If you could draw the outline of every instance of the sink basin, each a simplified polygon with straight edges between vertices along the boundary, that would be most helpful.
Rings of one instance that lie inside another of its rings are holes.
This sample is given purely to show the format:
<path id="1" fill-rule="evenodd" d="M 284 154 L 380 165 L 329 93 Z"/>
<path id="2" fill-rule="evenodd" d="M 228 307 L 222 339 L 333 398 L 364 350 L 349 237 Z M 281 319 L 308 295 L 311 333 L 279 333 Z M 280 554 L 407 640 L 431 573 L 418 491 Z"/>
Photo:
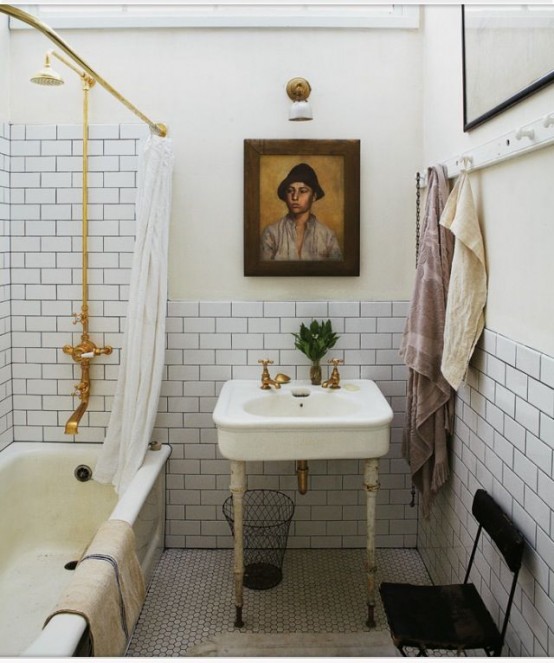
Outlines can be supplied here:
<path id="1" fill-rule="evenodd" d="M 387 401 L 375 383 L 370 380 L 347 380 L 341 383 L 341 389 L 331 390 L 300 381 L 283 385 L 280 390 L 260 390 L 260 380 L 230 380 L 224 384 L 213 412 L 213 418 L 218 430 L 218 445 L 223 456 L 231 460 L 300 460 L 323 459 L 376 458 L 388 453 L 390 438 L 390 424 L 393 414 Z"/>

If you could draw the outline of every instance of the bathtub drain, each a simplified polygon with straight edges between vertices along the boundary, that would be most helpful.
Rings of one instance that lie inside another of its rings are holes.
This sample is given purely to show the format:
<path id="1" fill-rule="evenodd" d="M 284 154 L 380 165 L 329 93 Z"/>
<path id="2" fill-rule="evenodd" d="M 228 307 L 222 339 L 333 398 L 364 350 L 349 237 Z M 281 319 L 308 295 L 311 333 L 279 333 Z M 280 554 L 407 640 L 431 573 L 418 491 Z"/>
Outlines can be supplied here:
<path id="1" fill-rule="evenodd" d="M 92 472 L 91 468 L 87 465 L 80 465 L 75 468 L 74 475 L 77 480 L 83 482 L 89 481 L 92 477 Z"/>

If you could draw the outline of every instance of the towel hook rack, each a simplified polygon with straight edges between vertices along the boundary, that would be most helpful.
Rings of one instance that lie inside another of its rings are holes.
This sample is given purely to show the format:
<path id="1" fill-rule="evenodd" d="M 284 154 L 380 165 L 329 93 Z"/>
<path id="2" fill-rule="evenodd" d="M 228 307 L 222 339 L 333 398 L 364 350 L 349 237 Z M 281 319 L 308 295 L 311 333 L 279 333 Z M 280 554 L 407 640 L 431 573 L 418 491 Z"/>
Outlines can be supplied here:
<path id="1" fill-rule="evenodd" d="M 476 171 L 520 156 L 554 144 L 554 112 L 550 112 L 519 128 L 508 132 L 482 144 L 469 147 L 471 154 L 471 170 Z M 461 170 L 461 162 L 465 155 L 448 158 L 441 162 L 447 171 L 447 175 L 449 179 L 458 175 Z M 420 185 L 423 190 L 427 185 L 426 179 L 422 172 Z M 520 140 L 526 136 L 529 140 Z"/>

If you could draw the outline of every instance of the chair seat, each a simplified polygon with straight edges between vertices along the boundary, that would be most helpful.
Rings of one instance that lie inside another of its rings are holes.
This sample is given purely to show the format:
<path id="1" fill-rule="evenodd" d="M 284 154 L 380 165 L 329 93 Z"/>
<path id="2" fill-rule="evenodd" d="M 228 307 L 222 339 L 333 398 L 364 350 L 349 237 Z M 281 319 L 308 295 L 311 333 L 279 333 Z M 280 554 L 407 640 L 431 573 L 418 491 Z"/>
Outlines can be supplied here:
<path id="1" fill-rule="evenodd" d="M 445 649 L 462 651 L 466 649 L 479 649 L 494 650 L 501 646 L 502 639 L 497 627 L 473 584 L 469 583 L 440 586 L 430 586 L 383 582 L 380 587 L 380 591 L 392 636 L 397 647 L 413 646 L 422 649 Z"/>

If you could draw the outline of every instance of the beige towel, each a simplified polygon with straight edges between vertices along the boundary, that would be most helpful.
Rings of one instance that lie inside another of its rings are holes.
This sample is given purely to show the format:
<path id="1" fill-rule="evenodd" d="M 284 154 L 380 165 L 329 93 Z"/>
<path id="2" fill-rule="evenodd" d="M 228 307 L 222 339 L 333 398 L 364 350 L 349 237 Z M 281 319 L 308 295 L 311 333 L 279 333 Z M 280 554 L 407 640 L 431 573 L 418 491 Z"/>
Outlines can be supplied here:
<path id="1" fill-rule="evenodd" d="M 92 643 L 92 655 L 98 657 L 123 656 L 141 610 L 145 596 L 144 578 L 135 551 L 135 539 L 133 529 L 127 522 L 120 520 L 108 520 L 102 524 L 80 561 L 73 577 L 45 624 L 56 614 L 69 612 L 83 616 L 89 625 Z"/>
<path id="2" fill-rule="evenodd" d="M 433 498 L 448 477 L 449 469 L 447 450 L 448 435 L 452 430 L 454 392 L 441 373 L 445 312 L 454 241 L 452 233 L 439 225 L 439 219 L 449 196 L 449 187 L 445 168 L 439 165 L 428 169 L 428 189 L 423 219 L 420 248 L 412 298 L 400 347 L 400 353 L 409 370 L 408 375 L 407 408 L 403 442 L 403 454 L 410 464 L 413 484 L 421 493 L 423 513 L 428 517 Z"/>
<path id="3" fill-rule="evenodd" d="M 442 214 L 440 223 L 455 235 L 455 245 L 446 310 L 443 357 L 441 367 L 443 375 L 453 388 L 457 390 L 465 377 L 470 360 L 477 342 L 484 328 L 484 311 L 487 295 L 487 277 L 484 245 L 468 176 L 464 171 L 459 177 Z"/>

